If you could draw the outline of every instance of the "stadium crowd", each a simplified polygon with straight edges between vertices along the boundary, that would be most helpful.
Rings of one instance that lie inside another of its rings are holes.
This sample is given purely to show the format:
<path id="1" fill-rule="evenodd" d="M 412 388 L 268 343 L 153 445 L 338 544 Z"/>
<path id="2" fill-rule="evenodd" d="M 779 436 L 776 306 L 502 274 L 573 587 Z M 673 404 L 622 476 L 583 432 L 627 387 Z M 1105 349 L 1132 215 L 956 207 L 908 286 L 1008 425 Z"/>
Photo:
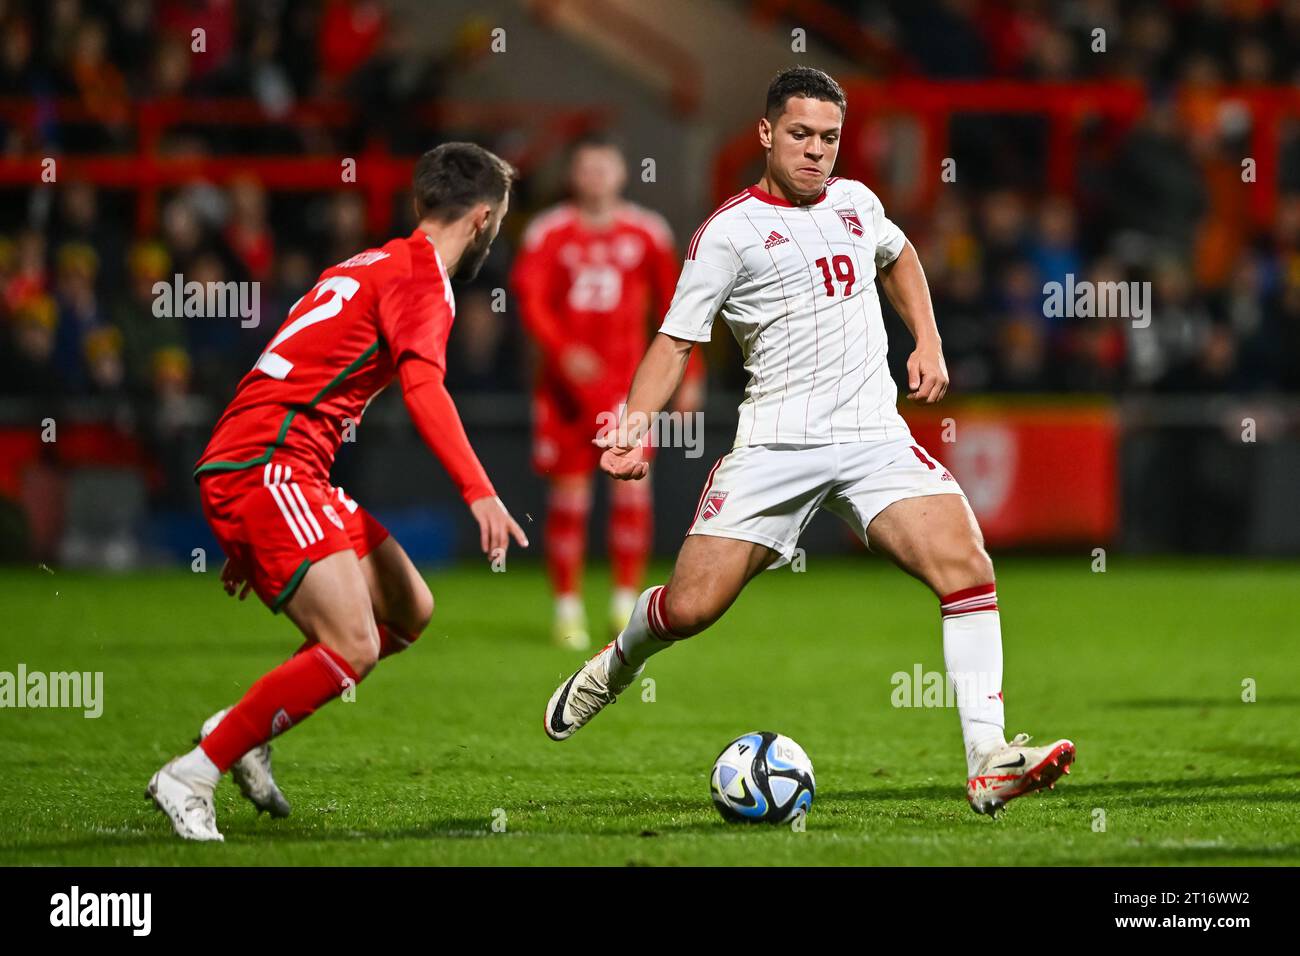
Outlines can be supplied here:
<path id="1" fill-rule="evenodd" d="M 1272 222 L 1261 228 L 1249 215 L 1239 165 L 1251 127 L 1240 111 L 1207 110 L 1194 94 L 1226 84 L 1294 83 L 1300 59 L 1300 3 L 945 2 L 841 4 L 871 29 L 909 50 L 917 69 L 936 78 L 1133 79 L 1146 85 L 1154 105 L 1112 152 L 1081 158 L 1077 190 L 1053 195 L 1041 182 L 1042 129 L 1022 121 L 953 123 L 953 149 L 972 159 L 959 187 L 940 189 L 936 206 L 899 221 L 918 247 L 928 272 L 955 389 L 1005 391 L 1195 392 L 1300 390 L 1300 152 L 1295 135 L 1284 136 L 1277 158 L 1282 194 Z M 72 180 L 51 189 L 9 190 L 0 222 L 0 395 L 101 395 L 154 403 L 192 394 L 223 399 L 260 350 L 270 330 L 325 266 L 386 237 L 369 235 L 358 193 L 278 196 L 246 176 L 225 186 L 199 183 L 166 195 L 153 234 L 133 234 L 130 195 Z M 73 97 L 95 118 L 91 122 L 39 124 L 34 142 L 27 126 L 0 118 L 0 144 L 9 156 L 70 152 L 112 154 L 130 140 L 132 103 L 153 97 L 215 95 L 252 97 L 272 118 L 301 96 L 334 96 L 366 104 L 354 126 L 337 129 L 175 132 L 159 149 L 332 155 L 379 135 L 397 152 L 419 149 L 390 117 L 436 93 L 443 71 L 471 61 L 473 43 L 455 44 L 447 60 L 414 68 L 378 0 L 259 4 L 194 0 L 54 1 L 45 5 L 0 1 L 0 100 Z M 523 334 L 512 314 L 492 311 L 489 290 L 503 285 L 511 245 L 501 241 L 479 283 L 461 296 L 449 379 L 452 389 L 523 393 L 529 380 Z M 153 286 L 180 273 L 188 281 L 258 281 L 261 323 L 155 316 Z M 1078 280 L 1150 282 L 1149 324 L 1048 314 L 1044 284 Z M 1107 26 L 1114 56 L 1084 57 L 1093 24 Z M 202 23 L 211 56 L 188 56 L 189 29 Z M 515 236 L 528 209 L 513 213 Z M 933 29 L 936 15 L 952 28 Z"/>

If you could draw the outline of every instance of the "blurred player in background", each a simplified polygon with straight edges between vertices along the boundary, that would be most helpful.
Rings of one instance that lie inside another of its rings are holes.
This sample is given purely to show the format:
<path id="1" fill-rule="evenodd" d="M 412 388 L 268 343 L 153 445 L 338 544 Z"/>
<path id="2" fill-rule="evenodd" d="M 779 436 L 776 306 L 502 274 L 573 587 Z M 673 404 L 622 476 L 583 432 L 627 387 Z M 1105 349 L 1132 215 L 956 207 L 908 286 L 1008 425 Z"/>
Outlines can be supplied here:
<path id="1" fill-rule="evenodd" d="M 526 547 L 527 540 L 500 500 L 471 446 L 445 383 L 447 341 L 456 311 L 450 276 L 472 279 L 481 268 L 506 213 L 515 169 L 479 145 L 449 142 L 421 156 L 413 178 L 418 228 L 410 235 L 358 254 L 324 271 L 314 288 L 296 302 L 225 410 L 195 470 L 204 514 L 228 558 L 221 577 L 228 593 L 243 599 L 251 588 L 273 612 L 284 611 L 306 638 L 295 655 L 261 677 L 235 705 L 214 715 L 202 726 L 200 746 L 164 765 L 149 782 L 147 793 L 184 839 L 223 840 L 214 818 L 213 791 L 227 769 L 258 810 L 285 817 L 290 808 L 271 775 L 269 739 L 295 725 L 363 679 L 380 659 L 408 648 L 433 616 L 433 595 L 403 549 L 376 520 L 330 481 L 331 464 L 347 432 L 357 427 L 369 402 L 396 379 L 419 434 L 453 478 L 480 529 L 480 546 L 490 556 L 504 555 L 511 538 Z"/>
<path id="2" fill-rule="evenodd" d="M 627 165 L 619 146 L 605 135 L 594 134 L 577 141 L 570 157 L 569 180 L 571 199 L 539 214 L 528 228 L 511 276 L 524 324 L 541 350 L 541 365 L 534 391 L 533 464 L 549 484 L 545 544 L 548 571 L 555 598 L 553 639 L 562 646 L 584 650 L 590 641 L 581 590 L 593 477 L 601 453 L 591 442 L 603 414 L 615 420 L 651 331 L 667 310 L 678 278 L 678 259 L 666 221 L 659 215 L 623 199 Z M 611 637 L 623 629 L 635 605 L 652 540 L 651 491 L 645 482 L 613 482 L 607 539 L 614 585 L 608 616 Z M 701 403 L 703 388 L 702 364 L 691 362 L 675 400 L 675 411 L 694 411 Z"/>
<path id="3" fill-rule="evenodd" d="M 939 599 L 945 664 L 952 679 L 966 752 L 968 802 L 976 811 L 994 815 L 1011 799 L 1054 784 L 1075 759 L 1069 739 L 1031 748 L 1027 734 L 1004 739 L 1002 643 L 993 569 L 974 515 L 953 476 L 915 441 L 896 407 L 899 393 L 887 365 L 888 345 L 875 278 L 916 340 L 907 364 L 909 399 L 926 405 L 940 401 L 948 389 L 948 375 L 926 279 L 918 255 L 871 190 L 858 181 L 832 176 L 847 99 L 838 83 L 820 70 L 795 66 L 772 81 L 758 130 L 767 165 L 759 182 L 726 201 L 696 230 L 671 307 L 635 375 L 627 405 L 628 431 L 607 439 L 600 467 L 615 478 L 637 481 L 649 472 L 638 441 L 638 422 L 652 421 L 678 387 L 694 343 L 707 341 L 720 314 L 741 346 L 750 375 L 733 448 L 711 470 L 669 583 L 643 592 L 624 632 L 556 689 L 545 711 L 546 731 L 556 741 L 569 738 L 637 678 L 648 657 L 706 629 L 725 613 L 756 573 L 790 562 L 801 531 L 820 507 L 840 516 L 870 547 L 925 583 Z"/>

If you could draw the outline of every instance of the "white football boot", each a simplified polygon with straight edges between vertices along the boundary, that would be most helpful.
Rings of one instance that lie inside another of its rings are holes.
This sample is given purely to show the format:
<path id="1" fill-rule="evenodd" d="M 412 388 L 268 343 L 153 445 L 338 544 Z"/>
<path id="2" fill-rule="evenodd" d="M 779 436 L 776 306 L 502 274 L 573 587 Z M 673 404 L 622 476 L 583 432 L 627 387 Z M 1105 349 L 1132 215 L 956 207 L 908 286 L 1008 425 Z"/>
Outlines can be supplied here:
<path id="1" fill-rule="evenodd" d="M 1031 737 L 1021 732 L 1009 743 L 991 752 L 981 763 L 976 774 L 967 779 L 967 800 L 976 812 L 995 816 L 1012 799 L 1044 788 L 1053 789 L 1061 776 L 1069 773 L 1076 756 L 1075 746 L 1069 739 L 1062 739 L 1042 748 L 1026 746 Z"/>
<path id="2" fill-rule="evenodd" d="M 611 679 L 610 673 L 617 660 L 616 642 L 611 641 L 555 690 L 544 713 L 544 728 L 552 740 L 561 741 L 571 736 L 607 705 L 615 702 L 619 694 L 638 678 L 644 669 L 644 665 L 620 678 Z"/>
<path id="3" fill-rule="evenodd" d="M 580 597 L 573 595 L 561 595 L 556 598 L 553 631 L 553 639 L 555 644 L 566 649 L 580 651 L 588 649 L 590 642 L 585 608 Z"/>
<path id="4" fill-rule="evenodd" d="M 178 835 L 188 840 L 224 842 L 224 837 L 217 829 L 212 789 L 202 783 L 188 779 L 176 769 L 178 757 L 167 764 L 153 775 L 144 794 L 168 817 Z"/>
<path id="5" fill-rule="evenodd" d="M 261 812 L 268 812 L 273 817 L 280 818 L 287 817 L 291 811 L 291 805 L 279 789 L 272 775 L 271 762 L 271 748 L 269 744 L 263 744 L 251 750 L 230 767 L 231 775 L 243 795 Z M 200 742 L 215 730 L 229 710 L 223 709 L 210 717 L 202 726 L 199 738 Z"/>

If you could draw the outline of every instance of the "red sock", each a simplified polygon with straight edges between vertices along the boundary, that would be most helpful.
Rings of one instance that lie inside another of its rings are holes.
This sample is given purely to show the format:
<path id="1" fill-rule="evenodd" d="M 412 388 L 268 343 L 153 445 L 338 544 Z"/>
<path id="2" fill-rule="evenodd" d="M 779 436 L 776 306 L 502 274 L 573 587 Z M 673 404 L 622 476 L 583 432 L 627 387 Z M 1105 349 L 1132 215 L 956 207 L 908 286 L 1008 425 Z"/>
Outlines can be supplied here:
<path id="1" fill-rule="evenodd" d="M 651 544 L 651 512 L 649 496 L 638 488 L 634 493 L 628 493 L 616 488 L 612 496 L 608 535 L 608 543 L 615 587 L 637 590 L 643 577 Z"/>
<path id="2" fill-rule="evenodd" d="M 224 771 L 246 753 L 309 716 L 320 706 L 339 695 L 349 686 L 359 682 L 356 673 L 343 657 L 324 645 L 317 644 L 301 651 L 260 678 L 200 745 L 219 770 Z"/>
<path id="3" fill-rule="evenodd" d="M 585 496 L 580 501 L 576 495 L 571 497 L 552 492 L 549 504 L 545 530 L 545 547 L 547 566 L 554 594 L 575 594 L 580 590 L 586 541 L 588 508 Z"/>

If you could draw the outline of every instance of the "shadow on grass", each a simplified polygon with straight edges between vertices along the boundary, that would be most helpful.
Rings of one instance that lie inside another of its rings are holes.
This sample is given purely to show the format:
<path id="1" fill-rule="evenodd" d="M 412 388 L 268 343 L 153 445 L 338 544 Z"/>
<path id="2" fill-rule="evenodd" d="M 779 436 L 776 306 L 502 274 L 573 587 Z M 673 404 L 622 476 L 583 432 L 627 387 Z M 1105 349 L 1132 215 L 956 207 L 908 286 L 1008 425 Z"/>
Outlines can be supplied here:
<path id="1" fill-rule="evenodd" d="M 290 843 L 320 844 L 443 839 L 477 839 L 507 835 L 495 833 L 481 816 L 470 819 L 441 819 L 424 824 L 387 827 L 322 829 L 287 823 L 276 823 L 252 826 L 241 823 L 227 824 L 222 827 L 227 843 L 208 848 L 215 854 L 206 862 L 221 863 L 220 853 L 225 846 L 237 849 L 255 845 L 269 846 Z M 68 839 L 15 844 L 0 851 L 0 859 L 13 858 L 18 854 L 65 851 L 118 849 L 178 849 L 189 847 L 200 853 L 201 845 L 186 843 L 167 831 L 161 829 L 157 832 L 108 833 L 76 836 Z"/>
<path id="2" fill-rule="evenodd" d="M 520 836 L 653 837 L 701 833 L 733 835 L 785 831 L 785 827 L 740 826 L 724 827 L 704 801 L 645 797 L 633 799 L 592 798 L 547 800 L 535 807 L 507 809 L 512 818 L 505 833 L 496 833 L 482 816 L 432 819 L 423 823 L 381 827 L 371 825 L 323 827 L 298 821 L 252 824 L 246 820 L 232 821 L 223 828 L 230 845 L 334 844 L 412 840 L 466 840 Z M 1068 807 L 1103 805 L 1108 807 L 1232 803 L 1259 805 L 1300 803 L 1300 772 L 1243 776 L 1194 777 L 1144 782 L 1124 781 L 1083 781 L 1066 783 L 1050 798 L 1068 801 Z M 12 844 L 0 850 L 0 860 L 16 860 L 18 855 L 87 850 L 181 848 L 177 838 L 162 829 L 70 835 L 68 839 Z M 961 787 L 933 784 L 824 792 L 820 803 L 887 803 L 889 818 L 898 817 L 901 803 L 910 802 L 947 807 L 962 797 Z M 1300 856 L 1300 844 L 1280 847 L 1133 847 L 1147 860 L 1175 863 L 1252 858 L 1285 860 Z M 1264 790 L 1283 781 L 1295 787 L 1285 792 Z M 204 862 L 221 864 L 220 849 Z M 850 828 L 864 828 L 864 818 L 858 817 Z M 1115 863 L 1133 858 L 1131 853 L 1113 858 Z M 665 821 L 665 814 L 681 817 Z M 187 856 L 177 862 L 195 862 Z"/>
<path id="3" fill-rule="evenodd" d="M 1241 845 L 1196 847 L 1132 846 L 1129 854 L 1104 857 L 1089 863 L 1102 866 L 1111 865 L 1206 865 L 1254 862 L 1260 860 L 1281 865 L 1294 865 L 1300 858 L 1300 844 L 1291 843 L 1278 846 L 1259 846 Z"/>
<path id="4" fill-rule="evenodd" d="M 1171 709 L 1195 709 L 1240 707 L 1247 706 L 1264 708 L 1275 707 L 1300 707 L 1300 695 L 1273 695 L 1269 694 L 1248 705 L 1235 696 L 1207 697 L 1146 698 L 1109 701 L 1109 706 L 1122 709 L 1154 710 Z"/>
<path id="5" fill-rule="evenodd" d="M 1190 776 L 1182 778 L 1147 781 L 1064 781 L 1054 793 L 1073 798 L 1104 799 L 1109 803 L 1171 804 L 1221 802 L 1276 803 L 1300 803 L 1300 772 L 1285 774 L 1263 774 L 1223 777 Z M 877 802 L 947 800 L 962 793 L 961 789 L 949 786 L 926 785 L 910 787 L 894 787 L 827 793 L 823 799 Z M 1262 788 L 1273 787 L 1286 780 L 1296 785 L 1292 792 L 1265 792 Z M 1229 792 L 1244 787 L 1258 788 L 1254 793 Z"/>

